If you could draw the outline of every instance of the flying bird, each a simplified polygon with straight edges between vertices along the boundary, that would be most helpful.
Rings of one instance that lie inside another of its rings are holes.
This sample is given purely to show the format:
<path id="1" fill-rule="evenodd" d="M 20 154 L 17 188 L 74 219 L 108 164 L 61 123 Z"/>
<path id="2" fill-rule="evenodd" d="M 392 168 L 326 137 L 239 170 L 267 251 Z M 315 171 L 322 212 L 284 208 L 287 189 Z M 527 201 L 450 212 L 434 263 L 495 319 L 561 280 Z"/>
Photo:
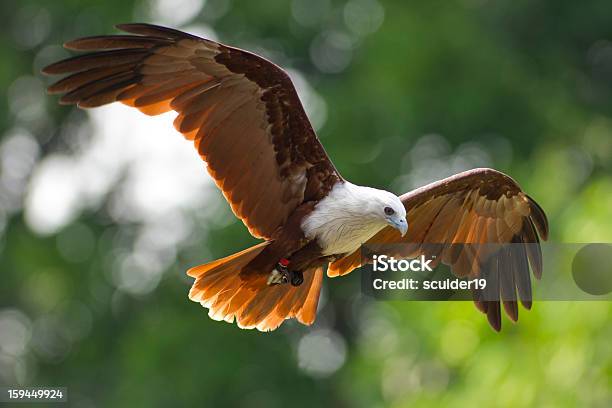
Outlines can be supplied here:
<path id="1" fill-rule="evenodd" d="M 410 256 L 435 255 L 459 277 L 476 276 L 486 255 L 455 244 L 517 244 L 523 250 L 495 258 L 496 283 L 493 300 L 475 296 L 476 307 L 487 315 L 490 325 L 498 331 L 501 327 L 500 300 L 512 321 L 518 319 L 517 298 L 500 295 L 519 292 L 524 307 L 531 308 L 530 264 L 535 277 L 540 277 L 542 266 L 539 238 L 547 239 L 548 223 L 543 210 L 508 176 L 492 169 L 473 169 L 398 196 L 388 191 L 353 184 L 340 175 L 314 132 L 288 74 L 277 65 L 252 53 L 170 28 L 147 24 L 121 24 L 116 27 L 129 34 L 87 37 L 67 42 L 65 48 L 88 52 L 44 67 L 43 74 L 65 76 L 47 89 L 50 94 L 62 94 L 60 103 L 92 108 L 118 101 L 152 116 L 175 110 L 174 127 L 192 142 L 235 215 L 261 243 L 237 253 L 190 269 L 187 274 L 195 279 L 189 293 L 190 299 L 209 309 L 209 317 L 264 331 L 274 330 L 290 317 L 308 326 L 314 322 L 325 269 L 329 277 L 343 276 L 368 261 L 359 254 L 362 244 L 397 243 L 409 248 Z"/>

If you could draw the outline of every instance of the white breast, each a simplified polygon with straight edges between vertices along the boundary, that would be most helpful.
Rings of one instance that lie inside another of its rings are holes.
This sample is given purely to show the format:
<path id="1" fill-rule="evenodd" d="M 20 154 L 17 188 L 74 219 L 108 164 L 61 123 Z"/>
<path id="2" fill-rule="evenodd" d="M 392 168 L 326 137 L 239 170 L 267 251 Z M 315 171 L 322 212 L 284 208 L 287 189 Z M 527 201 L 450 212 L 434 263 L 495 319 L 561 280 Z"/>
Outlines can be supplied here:
<path id="1" fill-rule="evenodd" d="M 315 209 L 303 220 L 301 225 L 305 235 L 309 239 L 316 239 L 323 251 L 323 255 L 339 254 L 352 252 L 386 226 L 385 222 L 378 217 L 372 216 L 375 212 L 372 207 L 375 203 L 370 196 L 380 190 L 355 185 L 348 182 L 337 183 L 330 193 L 316 205 Z"/>

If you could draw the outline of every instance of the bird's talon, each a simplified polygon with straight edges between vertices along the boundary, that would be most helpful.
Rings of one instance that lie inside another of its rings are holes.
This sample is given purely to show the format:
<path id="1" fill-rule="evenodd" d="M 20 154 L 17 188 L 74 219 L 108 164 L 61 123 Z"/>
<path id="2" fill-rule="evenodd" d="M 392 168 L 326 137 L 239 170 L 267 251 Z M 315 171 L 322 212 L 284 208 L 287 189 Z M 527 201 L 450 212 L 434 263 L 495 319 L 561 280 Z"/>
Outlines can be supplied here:
<path id="1" fill-rule="evenodd" d="M 272 271 L 269 276 L 267 281 L 267 285 L 270 286 L 280 284 L 285 284 L 290 282 L 292 286 L 296 287 L 301 285 L 304 280 L 302 271 L 289 271 L 287 267 L 288 262 L 283 260 L 282 259 Z"/>
<path id="2" fill-rule="evenodd" d="M 304 281 L 302 272 L 300 271 L 292 271 L 291 274 L 291 285 L 296 287 L 301 285 L 303 282 Z"/>
<path id="3" fill-rule="evenodd" d="M 289 272 L 286 267 L 279 264 L 269 275 L 267 282 L 268 287 L 269 286 L 288 283 L 289 281 Z"/>

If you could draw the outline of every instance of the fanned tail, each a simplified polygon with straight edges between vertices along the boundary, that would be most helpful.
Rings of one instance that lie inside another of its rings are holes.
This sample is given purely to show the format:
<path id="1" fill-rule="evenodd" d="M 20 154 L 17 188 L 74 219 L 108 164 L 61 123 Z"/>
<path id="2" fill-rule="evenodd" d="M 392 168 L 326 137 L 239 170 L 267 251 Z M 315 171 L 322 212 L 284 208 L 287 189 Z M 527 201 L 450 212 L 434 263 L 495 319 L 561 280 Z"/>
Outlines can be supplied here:
<path id="1" fill-rule="evenodd" d="M 323 274 L 322 267 L 304 270 L 304 282 L 298 287 L 287 284 L 268 286 L 266 282 L 270 271 L 262 271 L 258 273 L 240 274 L 241 270 L 270 243 L 264 242 L 224 258 L 192 268 L 186 273 L 196 279 L 191 288 L 189 298 L 209 309 L 209 316 L 215 320 L 224 320 L 231 323 L 235 320 L 240 328 L 256 328 L 261 331 L 275 330 L 286 319 L 295 318 L 303 324 L 310 325 L 315 319 Z"/>

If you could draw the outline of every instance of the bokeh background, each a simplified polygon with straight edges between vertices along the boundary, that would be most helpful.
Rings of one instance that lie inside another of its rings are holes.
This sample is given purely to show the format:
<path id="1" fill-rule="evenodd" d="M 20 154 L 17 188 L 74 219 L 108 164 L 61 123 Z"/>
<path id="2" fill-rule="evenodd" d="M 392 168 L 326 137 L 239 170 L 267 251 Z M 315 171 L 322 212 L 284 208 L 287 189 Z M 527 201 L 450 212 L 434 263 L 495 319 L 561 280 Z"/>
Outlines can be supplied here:
<path id="1" fill-rule="evenodd" d="M 138 21 L 162 23 L 263 54 L 288 69 L 322 141 L 342 174 L 353 182 L 385 188 L 400 193 L 455 172 L 479 166 L 492 166 L 512 175 L 548 211 L 554 242 L 610 242 L 612 238 L 612 4 L 609 0 L 569 1 L 450 0 L 446 1 L 312 0 L 272 1 L 200 0 L 0 1 L 0 384 L 68 386 L 71 407 L 184 406 L 306 407 L 315 406 L 513 406 L 611 406 L 612 330 L 610 302 L 539 302 L 514 325 L 505 319 L 502 333 L 494 333 L 470 302 L 372 302 L 361 296 L 359 274 L 325 282 L 317 322 L 310 328 L 288 321 L 276 332 L 264 334 L 209 320 L 204 309 L 188 300 L 187 267 L 235 252 L 254 243 L 243 225 L 235 220 L 191 146 L 171 128 L 172 114 L 151 118 L 120 105 L 86 112 L 60 106 L 43 92 L 49 80 L 38 73 L 43 66 L 67 55 L 60 43 L 79 36 L 113 33 L 115 23 Z"/>

